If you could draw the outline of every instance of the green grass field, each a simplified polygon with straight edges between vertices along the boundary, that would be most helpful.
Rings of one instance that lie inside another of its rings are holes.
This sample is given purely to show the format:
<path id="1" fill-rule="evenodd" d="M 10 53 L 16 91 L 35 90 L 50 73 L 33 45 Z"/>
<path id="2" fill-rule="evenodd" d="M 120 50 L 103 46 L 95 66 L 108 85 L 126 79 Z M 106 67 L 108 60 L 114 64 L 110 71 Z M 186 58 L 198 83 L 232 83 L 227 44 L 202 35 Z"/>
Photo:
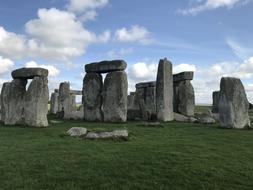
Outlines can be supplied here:
<path id="1" fill-rule="evenodd" d="M 216 125 L 205 126 L 198 124 L 175 123 L 175 122 L 163 124 L 159 127 L 144 127 L 141 122 L 132 122 L 124 124 L 111 124 L 89 123 L 78 121 L 62 121 L 62 123 L 51 123 L 49 128 L 42 129 L 14 127 L 6 127 L 1 124 L 0 131 L 0 189 L 10 190 L 14 189 L 37 190 L 59 189 L 68 190 L 100 189 L 104 190 L 139 189 L 206 189 L 222 189 L 226 190 L 237 189 L 253 189 L 253 130 L 235 130 L 221 129 Z M 129 141 L 104 140 L 94 141 L 68 137 L 64 134 L 70 127 L 85 127 L 91 130 L 96 129 L 102 129 L 127 128 L 130 132 Z M 50 116 L 51 121 L 56 119 Z"/>

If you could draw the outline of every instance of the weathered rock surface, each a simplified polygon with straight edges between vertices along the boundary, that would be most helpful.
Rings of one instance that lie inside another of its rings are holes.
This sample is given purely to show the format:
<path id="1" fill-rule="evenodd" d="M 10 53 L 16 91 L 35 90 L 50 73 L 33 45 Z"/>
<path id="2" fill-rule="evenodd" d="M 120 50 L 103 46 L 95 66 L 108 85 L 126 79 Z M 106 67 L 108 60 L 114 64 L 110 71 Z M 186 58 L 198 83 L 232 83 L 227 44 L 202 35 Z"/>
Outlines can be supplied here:
<path id="1" fill-rule="evenodd" d="M 172 66 L 171 62 L 170 62 L 166 59 L 162 60 L 161 59 L 159 63 L 158 70 L 156 84 L 156 103 L 157 119 L 160 121 L 171 121 L 174 119 L 173 108 L 173 83 Z"/>
<path id="2" fill-rule="evenodd" d="M 127 76 L 125 72 L 123 71 L 116 71 L 118 72 L 114 72 L 108 73 L 106 77 L 104 82 L 103 95 L 103 107 L 104 121 L 109 122 L 125 122 L 127 119 L 127 95 L 128 85 Z"/>
<path id="3" fill-rule="evenodd" d="M 194 72 L 180 72 L 182 73 L 174 74 L 173 76 L 173 80 L 174 82 L 178 82 L 186 80 L 193 80 L 194 74 Z"/>
<path id="4" fill-rule="evenodd" d="M 198 122 L 202 124 L 214 124 L 216 122 L 215 119 L 210 116 L 202 116 L 198 118 Z"/>
<path id="5" fill-rule="evenodd" d="M 2 118 L 1 118 L 5 125 L 23 124 L 24 116 L 24 99 L 26 91 L 26 87 L 27 81 L 25 80 L 19 79 L 15 79 L 11 82 L 8 82 L 3 84 L 1 95 L 1 106 Z"/>
<path id="6" fill-rule="evenodd" d="M 85 65 L 85 69 L 86 73 L 105 73 L 117 71 L 124 71 L 127 67 L 127 63 L 123 60 L 115 60 L 111 61 L 104 61 L 92 63 Z"/>
<path id="7" fill-rule="evenodd" d="M 214 91 L 212 95 L 213 102 L 212 109 L 212 113 L 219 113 L 218 104 L 219 106 L 219 97 L 220 91 Z"/>
<path id="8" fill-rule="evenodd" d="M 190 117 L 180 114 L 174 112 L 174 120 L 180 122 L 188 122 L 193 123 L 197 121 L 197 119 L 193 117 Z"/>
<path id="9" fill-rule="evenodd" d="M 74 127 L 70 129 L 67 131 L 67 134 L 73 137 L 79 137 L 83 136 L 87 134 L 87 129 L 82 127 Z"/>
<path id="10" fill-rule="evenodd" d="M 144 82 L 136 84 L 135 86 L 137 89 L 140 88 L 156 87 L 156 81 L 153 81 L 149 82 Z"/>
<path id="11" fill-rule="evenodd" d="M 84 116 L 84 120 L 89 121 L 102 121 L 103 119 L 101 108 L 102 108 L 102 97 L 103 83 L 102 76 L 101 74 L 91 73 L 87 73 L 84 78 L 83 83 L 83 102 Z"/>
<path id="12" fill-rule="evenodd" d="M 220 88 L 219 109 L 219 118 L 221 127 L 228 128 L 235 128 L 240 129 L 245 128 L 250 126 L 250 121 L 248 112 L 249 106 L 249 105 L 245 91 L 244 87 L 240 79 L 229 77 L 225 77 L 221 79 Z"/>
<path id="13" fill-rule="evenodd" d="M 190 81 L 189 80 L 185 80 L 180 82 L 174 83 L 174 112 L 175 112 L 188 116 L 194 116 L 195 104 L 195 98 L 194 89 Z"/>
<path id="14" fill-rule="evenodd" d="M 45 77 L 35 77 L 29 86 L 27 91 L 25 95 L 25 104 L 24 108 L 25 118 L 25 122 L 28 126 L 41 127 L 47 127 L 48 125 L 47 115 L 48 111 L 49 90 L 48 89 L 48 79 Z"/>
<path id="15" fill-rule="evenodd" d="M 56 114 L 59 110 L 59 101 L 58 103 L 59 97 L 59 93 L 55 92 L 51 94 L 50 103 L 50 112 L 54 114 Z"/>
<path id="16" fill-rule="evenodd" d="M 70 118 L 71 113 L 75 110 L 74 109 L 72 105 L 72 101 L 73 102 L 71 98 L 70 91 L 70 83 L 66 82 L 62 82 L 61 84 L 60 82 L 59 93 L 59 112 L 63 112 L 63 118 L 67 119 L 71 119 Z"/>
<path id="17" fill-rule="evenodd" d="M 70 90 L 70 94 L 77 95 L 82 95 L 84 93 L 82 91 L 76 90 Z"/>
<path id="18" fill-rule="evenodd" d="M 142 116 L 142 115 L 140 110 L 132 109 L 128 109 L 127 112 L 127 120 L 131 121 L 140 120 L 141 120 Z"/>
<path id="19" fill-rule="evenodd" d="M 14 70 L 11 75 L 15 79 L 33 79 L 35 77 L 47 77 L 48 75 L 48 71 L 47 69 L 39 68 L 22 68 L 20 69 Z"/>
<path id="20" fill-rule="evenodd" d="M 104 131 L 94 132 L 88 132 L 85 138 L 90 139 L 99 139 L 114 138 L 128 138 L 128 131 L 126 130 L 112 130 L 114 131 L 102 132 Z"/>

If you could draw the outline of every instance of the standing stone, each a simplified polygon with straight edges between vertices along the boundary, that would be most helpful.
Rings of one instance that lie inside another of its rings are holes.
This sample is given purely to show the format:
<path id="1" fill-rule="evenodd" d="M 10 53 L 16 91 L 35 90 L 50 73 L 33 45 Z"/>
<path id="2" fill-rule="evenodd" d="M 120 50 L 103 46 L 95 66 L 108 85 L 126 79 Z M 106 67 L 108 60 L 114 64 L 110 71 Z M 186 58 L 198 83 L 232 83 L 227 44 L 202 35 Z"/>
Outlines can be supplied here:
<path id="1" fill-rule="evenodd" d="M 25 122 L 28 126 L 41 127 L 47 127 L 48 125 L 47 115 L 48 111 L 49 90 L 48 89 L 48 81 L 47 77 L 34 77 L 34 78 L 29 86 L 27 91 L 25 95 L 25 104 L 24 108 L 25 116 Z"/>
<path id="2" fill-rule="evenodd" d="M 195 98 L 194 89 L 190 81 L 191 80 L 183 80 L 185 81 L 175 82 L 174 83 L 174 112 L 185 115 L 186 116 L 194 116 L 195 104 Z"/>
<path id="3" fill-rule="evenodd" d="M 161 121 L 171 121 L 174 119 L 173 106 L 173 81 L 172 68 L 172 64 L 166 59 L 162 59 L 164 60 L 160 60 L 159 64 L 158 69 L 156 84 L 156 103 L 157 119 Z"/>
<path id="4" fill-rule="evenodd" d="M 76 99 L 76 95 L 74 94 L 70 94 L 70 98 L 71 106 L 73 110 L 77 110 Z"/>
<path id="5" fill-rule="evenodd" d="M 228 77 L 225 77 L 221 79 L 220 88 L 219 109 L 219 118 L 221 127 L 228 128 L 235 128 L 240 129 L 245 128 L 250 126 L 249 113 L 248 115 L 249 104 L 246 95 L 244 87 L 240 79 Z"/>
<path id="6" fill-rule="evenodd" d="M 219 113 L 219 108 L 218 107 L 219 101 L 219 97 L 220 91 L 214 91 L 212 95 L 213 102 L 212 109 L 212 113 Z"/>
<path id="7" fill-rule="evenodd" d="M 3 121 L 5 125 L 23 124 L 24 112 L 24 96 L 25 96 L 27 80 L 23 79 L 15 79 L 11 82 L 8 82 L 3 84 L 1 95 L 1 101 L 2 121 Z"/>
<path id="8" fill-rule="evenodd" d="M 70 94 L 70 83 L 66 82 L 64 82 L 60 84 L 59 91 L 59 111 L 64 113 L 64 114 L 63 118 L 68 119 L 72 118 L 71 117 L 71 113 L 74 111 L 72 106 L 72 102 Z"/>
<path id="9" fill-rule="evenodd" d="M 127 118 L 127 95 L 128 85 L 127 76 L 125 72 L 123 71 L 116 71 L 118 72 L 114 72 L 108 73 L 106 77 L 104 82 L 103 95 L 103 105 L 104 121 L 107 122 L 125 122 Z"/>
<path id="10" fill-rule="evenodd" d="M 87 121 L 101 121 L 103 120 L 102 113 L 102 109 L 101 111 L 102 105 L 102 97 L 103 83 L 102 76 L 101 74 L 93 73 L 87 73 L 84 78 L 83 83 L 83 100 L 84 120 Z"/>
<path id="11" fill-rule="evenodd" d="M 58 101 L 59 97 L 59 93 L 55 92 L 51 94 L 50 105 L 50 111 L 52 114 L 56 114 L 58 112 L 59 108 L 58 105 L 59 107 L 59 102 Z"/>

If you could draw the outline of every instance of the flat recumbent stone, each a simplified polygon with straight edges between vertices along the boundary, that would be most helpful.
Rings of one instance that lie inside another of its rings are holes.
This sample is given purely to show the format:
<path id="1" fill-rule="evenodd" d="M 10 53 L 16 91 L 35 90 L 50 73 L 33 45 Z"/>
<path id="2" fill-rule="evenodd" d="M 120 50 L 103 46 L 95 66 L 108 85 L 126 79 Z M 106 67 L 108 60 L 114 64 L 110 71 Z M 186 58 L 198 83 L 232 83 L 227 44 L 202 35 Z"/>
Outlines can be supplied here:
<path id="1" fill-rule="evenodd" d="M 117 71 L 124 71 L 126 69 L 127 65 L 127 63 L 123 60 L 114 60 L 112 61 L 104 61 L 92 63 L 85 65 L 85 69 L 86 73 L 105 73 Z"/>
<path id="2" fill-rule="evenodd" d="M 35 77 L 47 77 L 48 75 L 48 71 L 47 69 L 39 68 L 23 68 L 15 70 L 14 70 L 11 75 L 12 75 L 13 79 L 33 79 Z"/>

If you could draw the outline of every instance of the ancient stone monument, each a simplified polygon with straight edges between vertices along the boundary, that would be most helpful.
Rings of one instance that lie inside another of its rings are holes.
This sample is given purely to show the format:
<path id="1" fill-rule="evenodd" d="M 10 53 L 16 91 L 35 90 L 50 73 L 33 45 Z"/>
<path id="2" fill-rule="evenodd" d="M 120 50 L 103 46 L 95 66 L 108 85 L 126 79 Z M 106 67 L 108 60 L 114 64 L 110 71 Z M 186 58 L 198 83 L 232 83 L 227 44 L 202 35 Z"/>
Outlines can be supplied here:
<path id="1" fill-rule="evenodd" d="M 127 91 L 128 87 L 127 76 L 124 70 L 126 69 L 127 65 L 125 61 L 121 60 L 114 60 L 112 61 L 105 61 L 88 64 L 85 67 L 86 74 L 84 78 L 83 85 L 83 97 L 84 113 L 84 117 L 86 121 L 94 121 L 117 122 L 125 122 L 127 118 Z M 106 76 L 103 85 L 102 78 L 102 73 L 108 73 Z"/>
<path id="2" fill-rule="evenodd" d="M 212 95 L 213 102 L 212 107 L 212 113 L 219 113 L 219 107 L 218 109 L 219 101 L 220 91 L 214 91 Z"/>
<path id="3" fill-rule="evenodd" d="M 191 83 L 191 81 L 193 78 L 194 73 L 192 72 L 184 72 L 177 74 L 173 75 L 174 87 L 174 112 L 179 113 L 183 115 L 190 116 L 194 116 L 195 102 L 195 98 L 194 89 Z"/>
<path id="4" fill-rule="evenodd" d="M 62 82 L 59 87 L 58 106 L 58 116 L 63 118 L 66 119 L 83 119 L 83 108 L 82 110 L 78 110 L 77 108 L 76 101 L 76 95 L 82 95 L 82 91 L 74 90 L 70 90 L 70 83 L 68 82 Z"/>
<path id="5" fill-rule="evenodd" d="M 57 113 L 59 110 L 59 91 L 58 89 L 54 89 L 56 90 L 51 94 L 50 103 L 50 113 L 54 114 L 58 114 Z"/>
<path id="6" fill-rule="evenodd" d="M 48 84 L 48 80 L 47 78 L 48 74 L 48 70 L 40 68 L 22 68 L 13 71 L 12 73 L 13 81 L 4 83 L 1 94 L 2 121 L 3 121 L 5 125 L 25 124 L 29 126 L 40 127 L 44 127 L 48 126 L 47 116 L 48 110 L 48 101 L 49 97 Z M 29 86 L 27 90 L 26 89 L 27 79 L 33 79 Z"/>
<path id="7" fill-rule="evenodd" d="M 159 64 L 158 69 L 156 84 L 156 105 L 157 119 L 160 121 L 171 121 L 174 119 L 173 106 L 173 82 L 172 67 L 172 63 L 167 60 L 168 59 L 162 59 L 164 60 L 160 60 Z"/>
<path id="8" fill-rule="evenodd" d="M 240 129 L 245 128 L 250 126 L 249 113 L 248 115 L 249 104 L 246 95 L 244 87 L 240 79 L 228 77 L 225 77 L 221 79 L 220 88 L 220 93 L 218 109 L 219 109 L 219 118 L 221 127 L 228 128 L 235 128 Z"/>

